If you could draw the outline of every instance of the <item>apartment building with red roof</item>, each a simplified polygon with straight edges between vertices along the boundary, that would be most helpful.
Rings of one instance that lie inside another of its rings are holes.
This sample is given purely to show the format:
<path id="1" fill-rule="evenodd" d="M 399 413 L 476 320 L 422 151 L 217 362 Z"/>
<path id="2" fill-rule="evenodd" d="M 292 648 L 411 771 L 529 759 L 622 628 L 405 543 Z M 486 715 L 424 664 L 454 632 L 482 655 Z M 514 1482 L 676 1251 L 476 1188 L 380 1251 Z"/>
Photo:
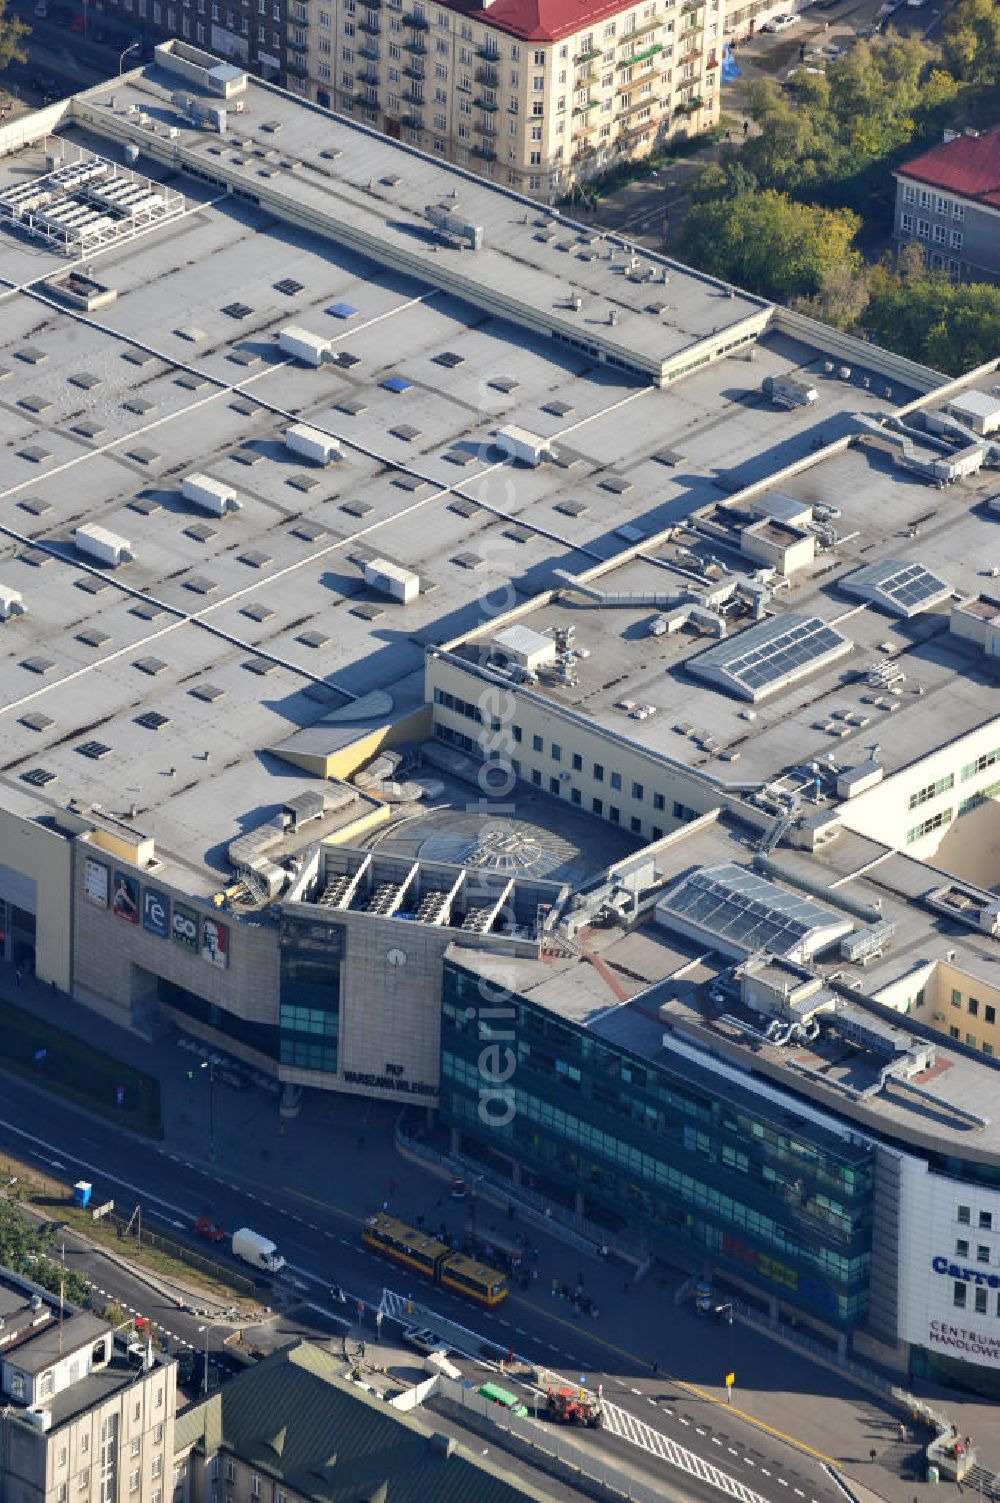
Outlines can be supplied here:
<path id="1" fill-rule="evenodd" d="M 899 247 L 915 242 L 923 245 L 928 265 L 961 280 L 1000 282 L 1000 125 L 986 132 L 947 133 L 944 142 L 897 169 L 894 236 Z"/>
<path id="2" fill-rule="evenodd" d="M 287 87 L 324 107 L 343 112 L 394 137 L 545 202 L 623 157 L 643 156 L 665 137 L 697 134 L 718 121 L 721 52 L 725 26 L 722 0 L 487 0 L 287 0 Z"/>

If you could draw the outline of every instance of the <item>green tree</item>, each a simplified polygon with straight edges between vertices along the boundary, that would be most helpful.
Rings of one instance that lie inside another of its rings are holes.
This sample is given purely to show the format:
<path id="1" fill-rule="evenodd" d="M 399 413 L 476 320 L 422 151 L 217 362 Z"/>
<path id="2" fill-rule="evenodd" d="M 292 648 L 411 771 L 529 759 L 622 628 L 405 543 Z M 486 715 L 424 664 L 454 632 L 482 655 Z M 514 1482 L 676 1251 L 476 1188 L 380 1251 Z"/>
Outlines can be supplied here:
<path id="1" fill-rule="evenodd" d="M 917 254 L 903 255 L 899 269 L 886 265 L 872 269 L 865 325 L 878 341 L 898 353 L 955 376 L 994 359 L 1000 343 L 1000 286 L 972 283 L 954 284 L 943 274 L 926 272 L 917 246 Z"/>
<path id="2" fill-rule="evenodd" d="M 87 1298 L 88 1286 L 78 1274 L 64 1271 L 59 1263 L 46 1255 L 46 1251 L 53 1246 L 55 1239 L 50 1233 L 43 1233 L 11 1200 L 0 1200 L 0 1265 L 23 1275 L 49 1291 L 58 1294 L 61 1282 L 65 1298 L 72 1303 L 81 1303 Z"/>
<path id="3" fill-rule="evenodd" d="M 943 30 L 943 43 L 945 60 L 953 74 L 959 79 L 977 85 L 992 85 L 1000 79 L 1000 9 L 995 0 L 961 0 L 946 20 Z"/>
<path id="4" fill-rule="evenodd" d="M 26 62 L 27 55 L 22 45 L 23 40 L 30 32 L 30 27 L 8 10 L 7 0 L 0 0 L 0 76 L 12 61 Z"/>
<path id="5" fill-rule="evenodd" d="M 787 301 L 796 296 L 815 296 L 835 266 L 857 267 L 859 262 L 850 245 L 861 225 L 857 215 L 793 202 L 787 195 L 769 189 L 755 194 L 747 193 L 716 201 L 693 204 L 686 215 L 681 236 L 681 255 L 700 269 L 771 298 Z"/>

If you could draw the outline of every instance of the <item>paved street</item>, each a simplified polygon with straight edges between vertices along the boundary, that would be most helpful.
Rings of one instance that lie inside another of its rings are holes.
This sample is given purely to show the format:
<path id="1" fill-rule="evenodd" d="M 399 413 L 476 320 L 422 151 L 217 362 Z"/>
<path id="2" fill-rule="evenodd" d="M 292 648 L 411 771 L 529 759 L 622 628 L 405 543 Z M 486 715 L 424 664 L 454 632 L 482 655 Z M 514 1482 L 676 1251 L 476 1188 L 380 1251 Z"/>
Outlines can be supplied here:
<path id="1" fill-rule="evenodd" d="M 395 1213 L 460 1230 L 467 1208 L 450 1201 L 443 1183 L 401 1159 L 393 1148 L 393 1109 L 340 1097 L 307 1096 L 299 1119 L 282 1123 L 274 1094 L 253 1088 L 241 1092 L 217 1082 L 211 1111 L 209 1079 L 195 1057 L 170 1043 L 153 1044 L 95 1019 L 28 980 L 19 990 L 0 971 L 0 990 L 59 1024 L 100 1040 L 101 1046 L 162 1079 L 167 1140 L 154 1146 L 5 1077 L 0 1095 L 0 1147 L 29 1158 L 68 1181 L 91 1178 L 97 1199 L 112 1195 L 129 1208 L 141 1198 L 144 1217 L 176 1231 L 204 1213 L 230 1229 L 247 1223 L 279 1242 L 302 1300 L 330 1310 L 330 1286 L 339 1283 L 372 1312 L 386 1286 L 572 1379 L 604 1384 L 605 1395 L 735 1474 L 768 1498 L 832 1503 L 841 1496 L 823 1465 L 827 1459 L 892 1503 L 910 1503 L 924 1492 L 918 1447 L 898 1440 L 899 1413 L 833 1371 L 739 1323 L 732 1329 L 703 1322 L 671 1297 L 681 1275 L 657 1269 L 625 1294 L 627 1269 L 607 1265 L 532 1229 L 541 1276 L 528 1292 L 514 1291 L 499 1315 L 484 1313 L 406 1275 L 359 1247 L 359 1228 L 364 1216 L 387 1200 Z M 1000 1423 L 990 1405 L 949 1393 L 943 1403 L 962 1433 L 972 1433 L 987 1464 L 1000 1464 Z M 573 1285 L 580 1274 L 601 1315 L 595 1321 L 550 1294 L 552 1280 Z M 200 1347 L 206 1335 L 171 1315 L 176 1334 Z M 737 1375 L 734 1403 L 727 1407 L 723 1375 L 732 1367 Z M 153 1298 L 132 1302 L 157 1319 Z"/>

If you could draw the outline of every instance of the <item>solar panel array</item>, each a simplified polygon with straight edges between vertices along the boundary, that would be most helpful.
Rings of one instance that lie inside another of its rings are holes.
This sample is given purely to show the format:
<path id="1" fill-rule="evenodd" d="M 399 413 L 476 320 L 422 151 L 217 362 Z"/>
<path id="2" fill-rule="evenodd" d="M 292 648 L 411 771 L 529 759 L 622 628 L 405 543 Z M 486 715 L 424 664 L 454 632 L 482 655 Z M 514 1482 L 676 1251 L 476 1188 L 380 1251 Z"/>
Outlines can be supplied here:
<path id="1" fill-rule="evenodd" d="M 689 666 L 693 672 L 723 684 L 742 697 L 757 699 L 779 687 L 784 683 L 818 667 L 849 649 L 851 644 L 838 630 L 818 617 L 788 614 L 749 628 L 694 659 Z"/>
<path id="2" fill-rule="evenodd" d="M 843 929 L 851 926 L 838 914 L 796 893 L 789 892 L 733 862 L 695 871 L 662 899 L 656 911 L 678 918 L 703 930 L 709 937 L 738 947 L 749 954 L 763 951 L 776 956 L 791 956 L 811 933 L 838 925 Z"/>
<path id="3" fill-rule="evenodd" d="M 907 617 L 946 599 L 951 592 L 949 585 L 919 563 L 902 561 L 897 559 L 886 559 L 866 566 L 852 573 L 844 583 L 845 589 L 850 593 L 873 602 L 896 614 Z"/>

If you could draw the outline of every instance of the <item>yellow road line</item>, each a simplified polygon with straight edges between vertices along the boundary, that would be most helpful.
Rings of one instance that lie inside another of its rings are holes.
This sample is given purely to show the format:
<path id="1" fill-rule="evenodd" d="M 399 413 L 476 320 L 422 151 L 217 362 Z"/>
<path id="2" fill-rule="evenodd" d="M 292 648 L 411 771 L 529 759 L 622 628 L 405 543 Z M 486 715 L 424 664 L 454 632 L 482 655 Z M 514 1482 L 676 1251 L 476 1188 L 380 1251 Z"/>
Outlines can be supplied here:
<path id="1" fill-rule="evenodd" d="M 354 1223 L 362 1226 L 368 1217 L 358 1215 L 333 1204 L 307 1194 L 290 1186 L 283 1186 L 283 1192 L 314 1205 Z"/>

